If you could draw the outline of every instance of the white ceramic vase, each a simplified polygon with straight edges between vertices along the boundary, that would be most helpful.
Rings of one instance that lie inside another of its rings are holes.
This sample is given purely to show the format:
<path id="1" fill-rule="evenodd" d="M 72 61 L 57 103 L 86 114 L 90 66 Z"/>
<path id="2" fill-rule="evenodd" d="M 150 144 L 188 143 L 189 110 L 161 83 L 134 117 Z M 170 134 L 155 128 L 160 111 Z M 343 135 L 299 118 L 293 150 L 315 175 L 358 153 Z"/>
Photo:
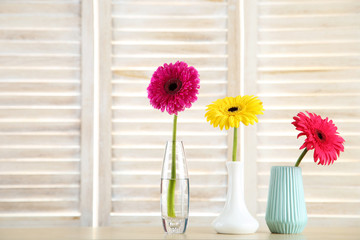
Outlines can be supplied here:
<path id="1" fill-rule="evenodd" d="M 251 216 L 246 206 L 244 196 L 244 163 L 239 161 L 235 162 L 229 161 L 226 164 L 228 171 L 228 182 L 227 197 L 226 202 L 224 208 L 218 217 L 213 221 L 212 225 L 216 232 L 226 234 L 248 234 L 255 233 L 259 226 L 259 224 L 255 218 Z"/>

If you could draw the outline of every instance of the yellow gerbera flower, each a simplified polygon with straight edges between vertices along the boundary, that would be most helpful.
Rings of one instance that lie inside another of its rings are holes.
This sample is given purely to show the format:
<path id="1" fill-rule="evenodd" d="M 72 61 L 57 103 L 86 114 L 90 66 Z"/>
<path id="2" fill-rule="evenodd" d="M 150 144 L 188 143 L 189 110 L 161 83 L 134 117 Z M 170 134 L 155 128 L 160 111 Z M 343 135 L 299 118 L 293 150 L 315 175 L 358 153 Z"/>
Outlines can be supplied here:
<path id="1" fill-rule="evenodd" d="M 240 122 L 246 125 L 253 124 L 258 121 L 256 115 L 263 114 L 263 107 L 262 103 L 258 98 L 253 96 L 246 95 L 244 96 L 230 97 L 226 97 L 222 99 L 219 99 L 207 106 L 205 117 L 215 128 L 219 126 L 221 130 L 225 127 L 227 131 L 231 127 L 238 128 Z"/>

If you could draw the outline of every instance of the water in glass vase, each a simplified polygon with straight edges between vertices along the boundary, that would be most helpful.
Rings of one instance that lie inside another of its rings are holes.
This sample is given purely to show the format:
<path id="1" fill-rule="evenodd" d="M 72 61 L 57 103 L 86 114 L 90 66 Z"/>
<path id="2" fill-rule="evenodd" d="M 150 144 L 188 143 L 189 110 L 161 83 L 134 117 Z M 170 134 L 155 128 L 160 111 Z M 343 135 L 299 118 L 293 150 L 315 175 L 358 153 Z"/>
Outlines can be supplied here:
<path id="1" fill-rule="evenodd" d="M 189 206 L 189 179 L 177 179 L 173 180 L 169 179 L 161 179 L 161 214 L 164 231 L 168 233 L 184 233 L 186 229 L 188 220 Z M 169 196 L 169 189 L 173 188 L 173 196 Z"/>

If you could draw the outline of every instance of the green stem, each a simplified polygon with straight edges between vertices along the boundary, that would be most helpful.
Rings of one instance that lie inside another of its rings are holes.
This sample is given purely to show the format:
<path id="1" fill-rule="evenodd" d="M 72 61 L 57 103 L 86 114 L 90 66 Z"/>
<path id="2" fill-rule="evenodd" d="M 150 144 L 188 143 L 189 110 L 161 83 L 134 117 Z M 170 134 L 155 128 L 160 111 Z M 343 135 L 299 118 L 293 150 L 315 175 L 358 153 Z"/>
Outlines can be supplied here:
<path id="1" fill-rule="evenodd" d="M 177 115 L 174 115 L 173 124 L 173 128 L 172 147 L 172 154 L 171 173 L 171 178 L 169 182 L 168 191 L 167 205 L 168 215 L 170 217 L 176 217 L 175 212 L 175 196 L 176 176 L 176 140 L 177 120 Z"/>
<path id="2" fill-rule="evenodd" d="M 295 165 L 295 167 L 298 167 L 300 164 L 302 160 L 308 151 L 306 147 L 299 157 Z"/>
<path id="3" fill-rule="evenodd" d="M 236 161 L 237 153 L 237 129 L 238 128 L 234 127 L 233 142 L 233 146 L 232 161 L 236 162 L 234 161 Z"/>
<path id="4" fill-rule="evenodd" d="M 172 146 L 172 163 L 171 174 L 171 178 L 174 179 L 176 178 L 176 140 L 177 122 L 177 115 L 174 115 L 173 124 L 173 129 Z"/>

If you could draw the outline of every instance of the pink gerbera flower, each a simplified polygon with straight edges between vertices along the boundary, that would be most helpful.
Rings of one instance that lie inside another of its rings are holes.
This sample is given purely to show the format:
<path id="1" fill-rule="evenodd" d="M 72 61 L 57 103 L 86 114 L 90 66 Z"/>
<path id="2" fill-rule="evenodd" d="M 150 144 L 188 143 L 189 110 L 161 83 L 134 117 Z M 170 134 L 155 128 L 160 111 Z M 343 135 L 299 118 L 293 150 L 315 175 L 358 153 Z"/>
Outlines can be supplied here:
<path id="1" fill-rule="evenodd" d="M 317 163 L 323 165 L 328 165 L 333 163 L 337 158 L 340 154 L 340 151 L 344 151 L 344 145 L 343 147 L 344 139 L 338 135 L 337 128 L 333 122 L 327 118 L 323 119 L 320 116 L 313 113 L 309 113 L 307 112 L 309 116 L 301 112 L 293 118 L 295 121 L 291 123 L 301 132 L 298 136 L 298 138 L 303 135 L 306 136 L 305 143 L 299 148 L 301 149 L 310 150 L 314 149 L 314 162 L 320 161 Z"/>
<path id="2" fill-rule="evenodd" d="M 169 114 L 173 114 L 177 115 L 180 112 L 185 110 L 185 108 L 190 108 L 197 99 L 197 95 L 200 87 L 199 85 L 200 81 L 198 72 L 193 66 L 189 66 L 184 62 L 179 61 L 174 64 L 164 64 L 164 66 L 160 66 L 154 73 L 151 79 L 151 82 L 147 89 L 149 99 L 151 104 L 154 108 L 159 109 L 163 112 L 165 109 Z"/>

